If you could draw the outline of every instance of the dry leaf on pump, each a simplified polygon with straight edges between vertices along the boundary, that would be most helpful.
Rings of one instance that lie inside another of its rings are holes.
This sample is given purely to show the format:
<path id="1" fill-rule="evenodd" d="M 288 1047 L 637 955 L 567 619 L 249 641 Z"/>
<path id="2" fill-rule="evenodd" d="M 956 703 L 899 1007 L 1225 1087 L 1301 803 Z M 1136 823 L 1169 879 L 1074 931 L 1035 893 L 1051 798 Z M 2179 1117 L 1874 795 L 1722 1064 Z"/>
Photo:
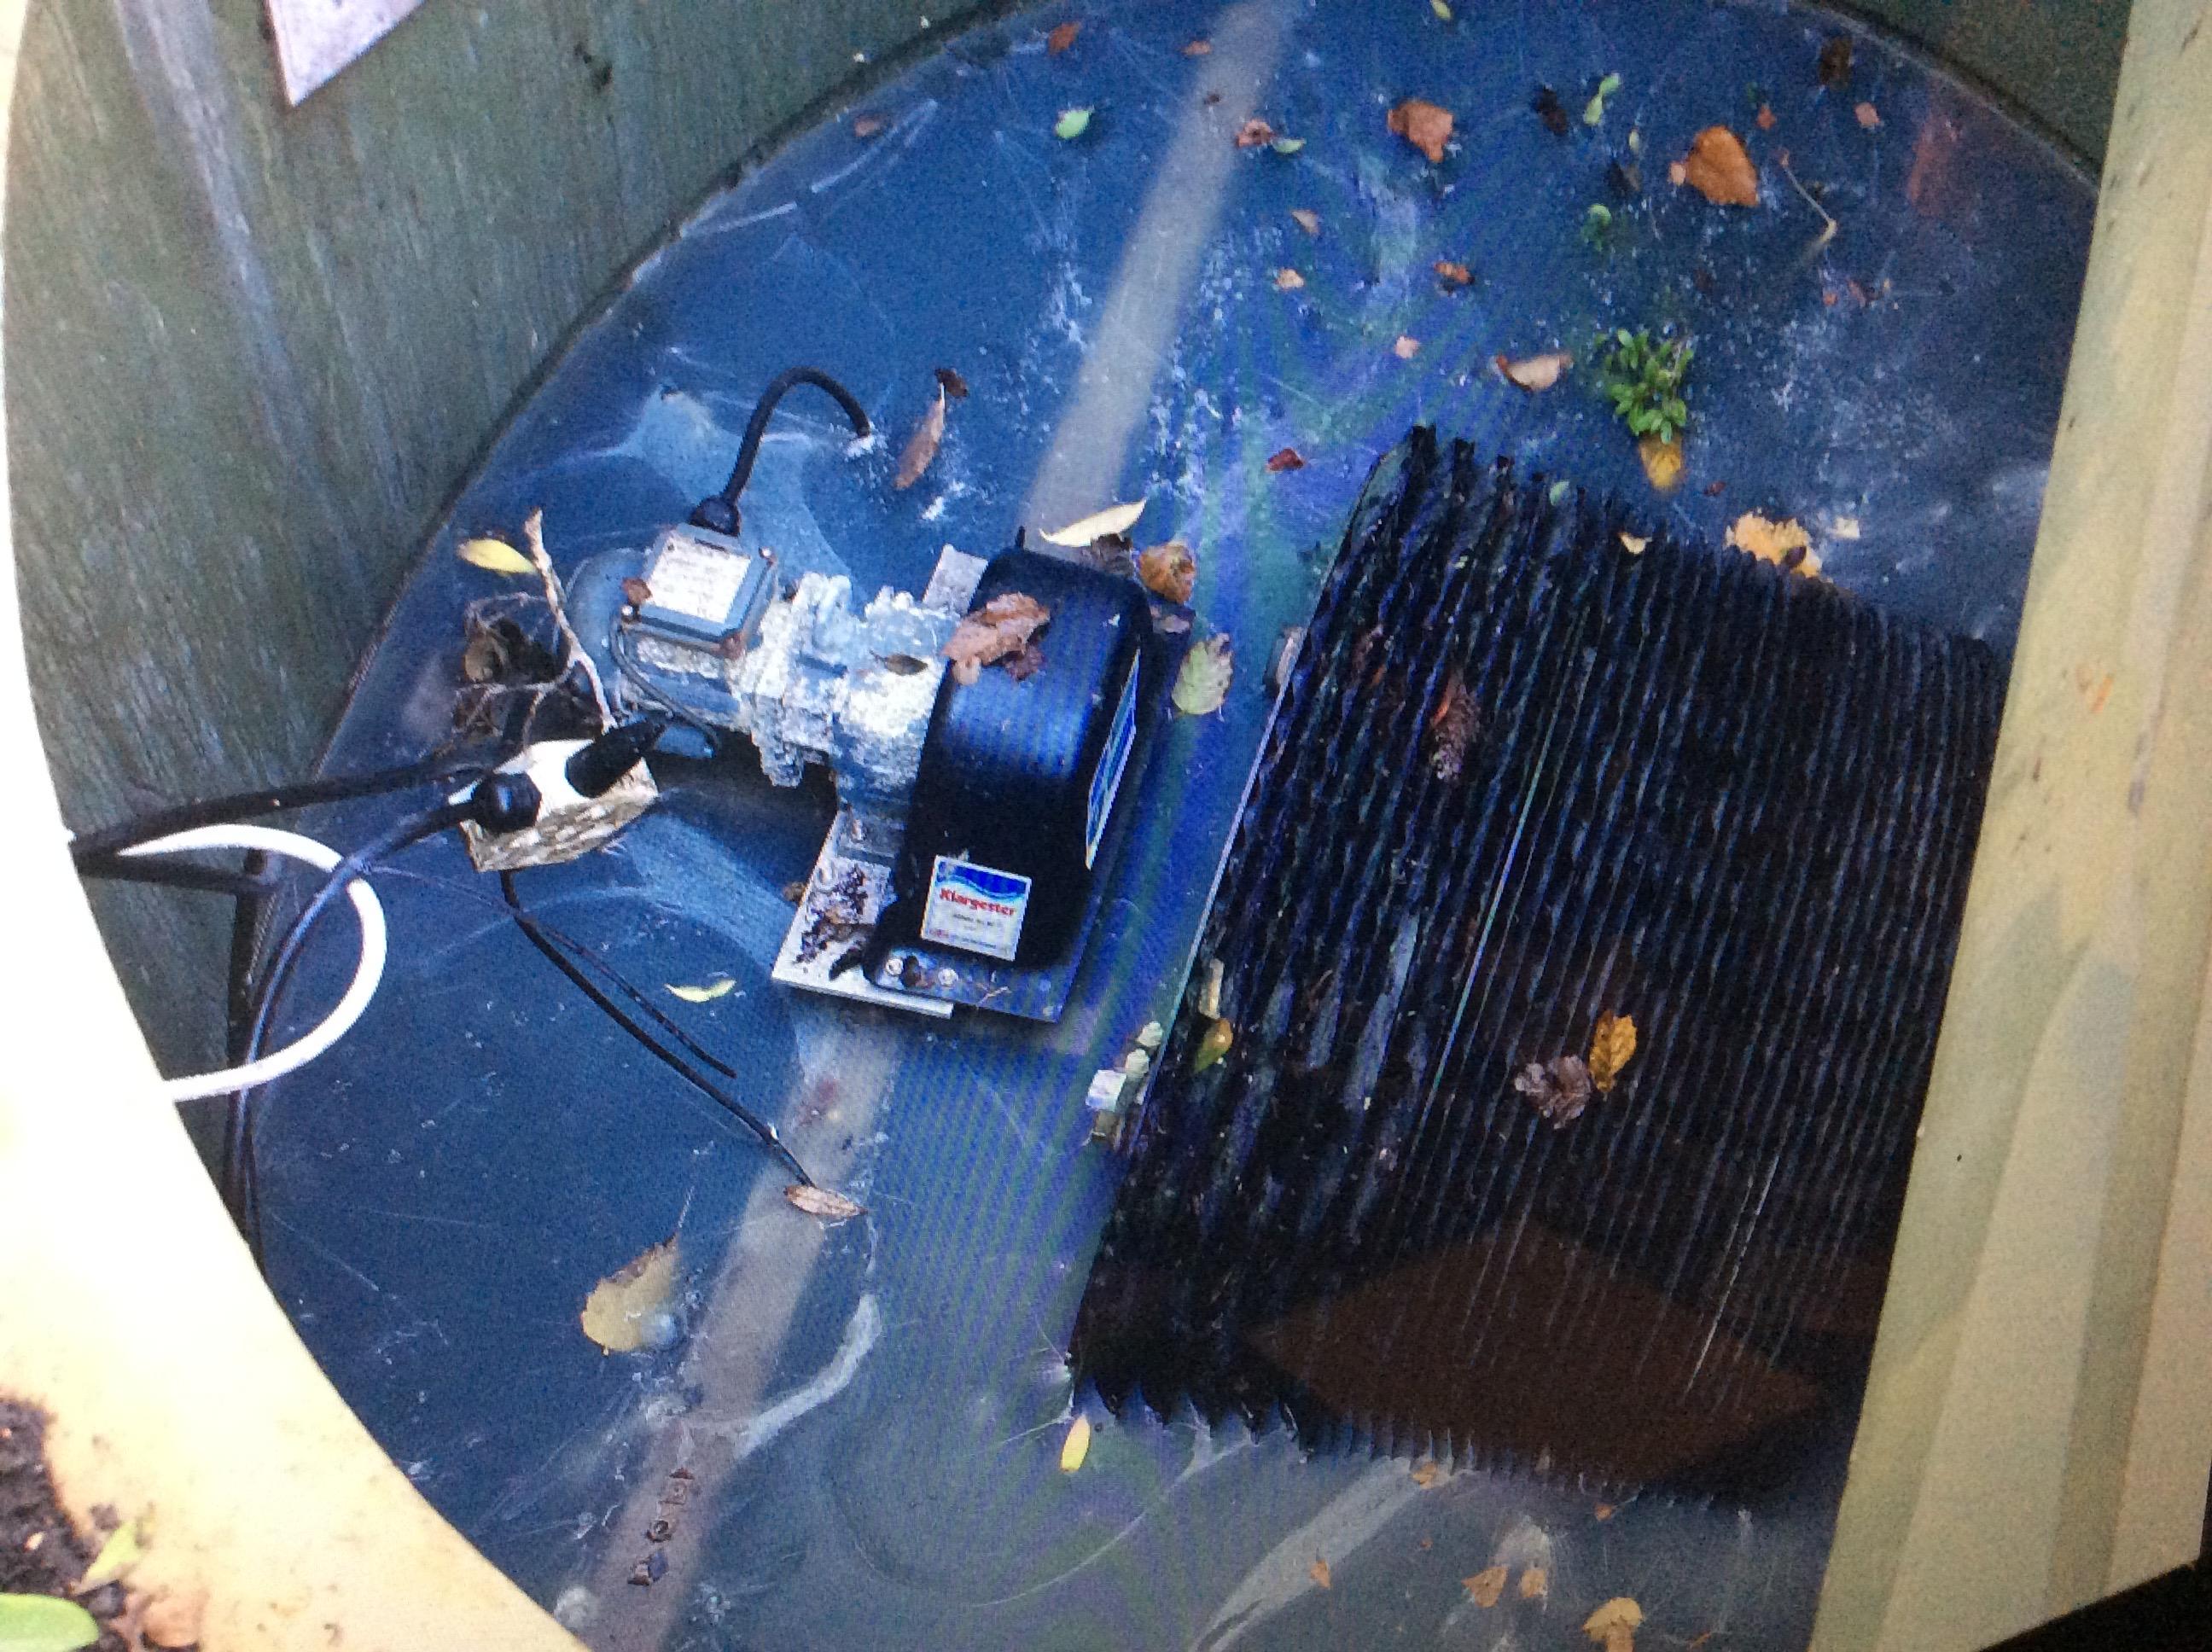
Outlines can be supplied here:
<path id="1" fill-rule="evenodd" d="M 1420 341 L 1407 335 L 1400 335 L 1393 343 L 1393 352 L 1401 361 L 1410 361 L 1418 354 L 1421 347 Z"/>
<path id="2" fill-rule="evenodd" d="M 1138 571 L 1140 582 L 1152 592 L 1178 604 L 1188 604 L 1193 592 L 1196 571 L 1195 560 L 1188 547 L 1180 542 L 1171 541 L 1146 550 L 1138 559 Z"/>
<path id="3" fill-rule="evenodd" d="M 1697 133 L 1688 154 L 1680 163 L 1681 182 L 1695 188 L 1714 204 L 1755 207 L 1759 203 L 1758 173 L 1741 138 L 1726 126 L 1713 125 Z"/>
<path id="4" fill-rule="evenodd" d="M 1548 1600 L 1548 1576 L 1547 1568 L 1532 1564 L 1523 1570 L 1517 1586 L 1518 1596 L 1523 1600 Z"/>
<path id="5" fill-rule="evenodd" d="M 1074 42 L 1083 26 L 1079 21 L 1068 21 L 1061 23 L 1050 31 L 1047 37 L 1047 48 L 1048 55 L 1057 55 L 1066 51 Z"/>
<path id="6" fill-rule="evenodd" d="M 1127 532 L 1141 516 L 1146 507 L 1145 500 L 1113 505 L 1060 529 L 1040 533 L 1045 543 L 1076 550 L 1088 547 L 1097 539 Z"/>
<path id="7" fill-rule="evenodd" d="M 1657 491 L 1667 492 L 1680 483 L 1685 466 L 1685 456 L 1679 437 L 1674 440 L 1662 441 L 1656 436 L 1644 436 L 1638 443 L 1638 456 L 1648 479 Z"/>
<path id="8" fill-rule="evenodd" d="M 1305 468 L 1307 461 L 1295 448 L 1286 446 L 1272 454 L 1266 462 L 1266 469 L 1274 474 Z"/>
<path id="9" fill-rule="evenodd" d="M 1455 127 L 1452 112 L 1425 100 L 1413 98 L 1403 100 L 1390 111 L 1387 118 L 1388 130 L 1420 151 L 1432 163 L 1441 163 Z"/>
<path id="10" fill-rule="evenodd" d="M 1632 556 L 1640 556 L 1649 545 L 1650 537 L 1632 535 L 1624 530 L 1619 532 L 1619 540 L 1623 548 Z"/>
<path id="11" fill-rule="evenodd" d="M 1411 1471 L 1411 1476 L 1416 1485 L 1425 1489 L 1433 1486 L 1442 1477 L 1442 1466 L 1432 1459 L 1415 1464 Z"/>
<path id="12" fill-rule="evenodd" d="M 1234 674 L 1233 645 L 1226 634 L 1217 634 L 1195 643 L 1186 654 L 1170 695 L 1176 710 L 1188 716 L 1204 716 L 1218 710 L 1224 702 Z"/>
<path id="13" fill-rule="evenodd" d="M 880 135 L 888 124 L 885 117 L 874 113 L 865 113 L 855 118 L 852 125 L 852 132 L 855 138 L 865 141 Z"/>
<path id="14" fill-rule="evenodd" d="M 1310 210 L 1301 208 L 1290 210 L 1289 215 L 1296 223 L 1310 235 L 1318 236 L 1321 230 L 1321 222 L 1317 214 Z"/>
<path id="15" fill-rule="evenodd" d="M 1548 1063 L 1530 1061 L 1513 1079 L 1514 1089 L 1528 1099 L 1537 1110 L 1558 1129 L 1582 1115 L 1594 1090 L 1587 1065 L 1580 1056 L 1568 1055 L 1555 1058 Z"/>
<path id="16" fill-rule="evenodd" d="M 848 1220 L 865 1214 L 865 1207 L 849 1198 L 831 1190 L 804 1183 L 794 1183 L 785 1187 L 784 1195 L 787 1202 L 804 1213 L 833 1222 Z"/>
<path id="17" fill-rule="evenodd" d="M 1317 1557 L 1312 1563 L 1309 1570 L 1310 1577 L 1320 1588 L 1328 1589 L 1332 1587 L 1332 1577 L 1331 1570 L 1326 1559 Z"/>
<path id="18" fill-rule="evenodd" d="M 934 375 L 945 392 L 953 399 L 964 399 L 969 395 L 969 388 L 963 376 L 955 369 L 941 366 L 933 369 Z"/>
<path id="19" fill-rule="evenodd" d="M 462 562 L 488 571 L 508 574 L 528 575 L 536 573 L 534 566 L 526 556 L 503 540 L 489 537 L 479 537 L 465 540 L 457 546 L 456 554 Z"/>
<path id="20" fill-rule="evenodd" d="M 958 683 L 969 685 L 978 680 L 981 668 L 1024 653 L 1035 634 L 1050 622 L 1050 609 L 1036 598 L 1020 592 L 1003 592 L 961 619 L 941 653 L 953 662 L 953 675 Z"/>
<path id="21" fill-rule="evenodd" d="M 1064 1439 L 1060 1457 L 1060 1467 L 1064 1473 L 1073 1474 L 1080 1468 L 1087 1455 L 1093 1432 L 1092 1425 L 1087 1417 L 1079 1414 L 1073 1421 Z"/>
<path id="22" fill-rule="evenodd" d="M 1473 276 L 1468 266 L 1462 263 L 1446 260 L 1437 260 L 1433 266 L 1434 271 L 1441 282 L 1448 288 L 1463 288 L 1472 284 Z"/>
<path id="23" fill-rule="evenodd" d="M 1258 148 L 1272 144 L 1278 136 L 1268 122 L 1255 115 L 1246 119 L 1235 136 L 1235 145 L 1239 149 Z"/>
<path id="24" fill-rule="evenodd" d="M 1855 116 L 1859 125 L 1864 129 L 1873 130 L 1881 125 L 1881 119 L 1877 109 L 1871 102 L 1861 101 L 1855 107 Z"/>
<path id="25" fill-rule="evenodd" d="M 666 1341 L 672 1325 L 669 1318 L 669 1303 L 676 1290 L 678 1257 L 676 1239 L 652 1247 L 599 1282 L 590 1293 L 579 1317 L 584 1333 L 609 1353 L 624 1353 Z"/>
<path id="26" fill-rule="evenodd" d="M 1812 549 L 1808 531 L 1794 519 L 1771 519 L 1757 512 L 1747 512 L 1738 517 L 1729 529 L 1725 543 L 1764 562 L 1812 577 L 1820 574 L 1821 558 Z"/>
<path id="27" fill-rule="evenodd" d="M 903 451 L 894 480 L 895 489 L 904 490 L 917 483 L 936 457 L 945 433 L 947 401 L 945 387 L 940 384 L 938 396 Z"/>
<path id="28" fill-rule="evenodd" d="M 717 999 L 731 993 L 736 987 L 733 978 L 721 976 L 710 982 L 698 985 L 684 985 L 665 983 L 668 991 L 684 1001 L 695 1004 L 702 1004 Z"/>
<path id="29" fill-rule="evenodd" d="M 1212 50 L 1210 40 L 1204 39 L 1194 39 L 1182 48 L 1182 55 L 1188 57 L 1199 57 L 1209 54 Z"/>
<path id="30" fill-rule="evenodd" d="M 1642 1609 L 1634 1600 L 1626 1597 L 1616 1597 L 1601 1605 L 1583 1624 L 1584 1633 L 1607 1652 L 1633 1652 L 1634 1633 L 1643 1621 Z"/>
<path id="31" fill-rule="evenodd" d="M 1635 1053 L 1638 1043 L 1638 1034 L 1633 1017 L 1607 1012 L 1601 1015 L 1595 1025 L 1588 1065 L 1591 1084 L 1599 1093 L 1609 1092 Z"/>
<path id="32" fill-rule="evenodd" d="M 1508 1567 L 1503 1564 L 1495 1564 L 1462 1581 L 1469 1596 L 1478 1606 L 1486 1609 L 1495 1606 L 1502 1596 L 1508 1579 Z"/>
<path id="33" fill-rule="evenodd" d="M 1297 270 L 1284 266 L 1277 270 L 1273 278 L 1273 283 L 1279 290 L 1289 291 L 1303 289 L 1307 284 L 1304 276 Z"/>
<path id="34" fill-rule="evenodd" d="M 1501 375 L 1524 391 L 1537 392 L 1552 388 L 1571 366 L 1574 359 L 1570 353 L 1554 351 L 1515 361 L 1500 353 L 1493 359 Z"/>
<path id="35" fill-rule="evenodd" d="M 1457 780 L 1462 772 L 1466 755 L 1476 732 L 1480 717 L 1472 695 L 1468 693 L 1460 670 L 1453 668 L 1426 727 L 1429 762 L 1438 779 L 1449 782 Z"/>

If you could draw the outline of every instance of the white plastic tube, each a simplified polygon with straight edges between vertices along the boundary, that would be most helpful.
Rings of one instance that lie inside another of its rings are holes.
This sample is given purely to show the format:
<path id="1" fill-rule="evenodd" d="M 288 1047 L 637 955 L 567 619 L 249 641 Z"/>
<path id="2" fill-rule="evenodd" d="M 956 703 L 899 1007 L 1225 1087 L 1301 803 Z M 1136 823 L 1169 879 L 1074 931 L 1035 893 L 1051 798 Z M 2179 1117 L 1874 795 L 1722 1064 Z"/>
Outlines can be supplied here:
<path id="1" fill-rule="evenodd" d="M 332 1047 L 360 1019 L 378 988 L 387 958 L 387 928 L 380 903 L 365 878 L 356 877 L 345 888 L 360 920 L 361 950 L 355 975 L 343 995 L 324 1020 L 294 1042 L 240 1066 L 163 1081 L 163 1096 L 174 1103 L 262 1084 L 303 1066 Z M 125 856 L 161 855 L 216 849 L 258 850 L 304 862 L 328 874 L 338 866 L 343 857 L 325 844 L 292 831 L 246 824 L 222 824 L 193 829 L 121 850 Z"/>

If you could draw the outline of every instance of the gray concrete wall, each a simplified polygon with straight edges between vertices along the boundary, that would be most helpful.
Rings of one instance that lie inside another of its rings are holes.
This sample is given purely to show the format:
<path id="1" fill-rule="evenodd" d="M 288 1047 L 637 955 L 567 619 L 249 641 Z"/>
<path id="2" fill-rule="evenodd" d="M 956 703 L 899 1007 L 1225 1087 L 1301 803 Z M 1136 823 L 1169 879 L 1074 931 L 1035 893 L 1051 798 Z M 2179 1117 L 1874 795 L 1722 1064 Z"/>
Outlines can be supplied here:
<path id="1" fill-rule="evenodd" d="M 5 342 L 20 585 L 35 695 L 68 818 L 94 824 L 148 801 L 305 770 L 412 550 L 456 482 L 552 347 L 665 223 L 806 107 L 917 32 L 918 7 L 892 0 L 434 0 L 297 111 L 284 110 L 259 0 L 44 0 L 27 18 L 9 163 Z M 102 925 L 159 1056 L 173 1066 L 214 1057 L 228 902 L 105 888 L 95 897 Z M 939 24 L 974 9 L 974 0 L 927 0 Z"/>
<path id="2" fill-rule="evenodd" d="M 95 824 L 154 800 L 303 771 L 410 553 L 457 481 L 552 348 L 623 267 L 714 181 L 818 100 L 917 35 L 922 3 L 940 27 L 979 8 L 970 0 L 434 0 L 298 111 L 283 110 L 260 0 L 44 0 L 29 12 L 9 163 L 5 343 L 19 579 L 34 691 L 67 817 Z M 1887 0 L 1862 8 L 1997 86 L 2081 149 L 2100 149 L 2126 8 L 2100 0 Z M 95 907 L 158 1055 L 173 1069 L 215 1059 L 228 902 L 105 887 Z"/>

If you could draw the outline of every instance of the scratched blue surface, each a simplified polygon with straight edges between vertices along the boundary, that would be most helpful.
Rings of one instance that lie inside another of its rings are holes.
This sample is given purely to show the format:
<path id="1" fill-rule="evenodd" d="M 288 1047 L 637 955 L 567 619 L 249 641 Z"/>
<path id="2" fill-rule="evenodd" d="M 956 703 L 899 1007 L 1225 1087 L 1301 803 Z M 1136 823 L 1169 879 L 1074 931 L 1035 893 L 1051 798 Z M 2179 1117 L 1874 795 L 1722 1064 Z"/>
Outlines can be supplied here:
<path id="1" fill-rule="evenodd" d="M 1754 506 L 1805 519 L 1837 580 L 1887 604 L 2008 644 L 2016 622 L 2092 217 L 2091 183 L 1956 85 L 1865 36 L 1848 94 L 1819 88 L 1813 64 L 1832 21 L 1792 7 L 1677 3 L 1426 5 L 1089 5 L 1073 48 L 1048 53 L 1048 9 L 968 33 L 705 203 L 576 339 L 459 495 L 368 663 L 331 756 L 339 768 L 411 756 L 445 731 L 464 604 L 499 587 L 450 548 L 541 507 L 559 562 L 643 539 L 720 482 L 757 388 L 794 361 L 838 373 L 872 409 L 884 439 L 850 454 L 825 403 L 789 400 L 745 503 L 770 539 L 819 539 L 862 585 L 921 586 L 941 544 L 989 553 L 1053 487 L 1048 452 L 1079 421 L 1085 378 L 1137 382 L 1135 422 L 1075 453 L 1102 478 L 1082 506 L 1146 497 L 1139 543 L 1181 537 L 1197 550 L 1201 620 L 1235 638 L 1241 669 L 1222 716 L 1178 722 L 1139 799 L 1144 815 L 1068 1017 L 1054 1029 L 968 1015 L 941 1027 L 786 994 L 766 969 L 831 809 L 826 785 L 776 793 L 748 762 L 669 772 L 670 800 L 606 854 L 521 879 L 526 898 L 647 987 L 732 977 L 727 997 L 669 1007 L 736 1066 L 817 1174 L 868 1204 L 868 1218 L 826 1232 L 785 1206 L 763 1155 L 580 1001 L 507 925 L 450 839 L 415 852 L 380 883 L 394 916 L 394 967 L 366 1022 L 333 1056 L 270 1092 L 263 1133 L 270 1276 L 317 1356 L 413 1481 L 496 1563 L 597 1647 L 1084 1647 L 1564 1644 L 1598 1600 L 1633 1594 L 1671 1643 L 1785 1648 L 1808 1636 L 1847 1441 L 1832 1431 L 1769 1497 L 1740 1507 L 1633 1504 L 1601 1522 L 1583 1492 L 1463 1469 L 1422 1486 L 1401 1463 L 1302 1459 L 1285 1437 L 1104 1420 L 1079 1473 L 1057 1467 L 1072 1397 L 1060 1357 L 1116 1169 L 1085 1142 L 1088 1078 L 1171 1004 L 1267 707 L 1261 668 L 1280 628 L 1300 618 L 1368 464 L 1416 419 L 1631 497 L 1710 536 Z M 1662 500 L 1581 369 L 1540 397 L 1504 385 L 1490 358 L 1587 344 L 1612 325 L 1677 325 L 1698 340 L 1687 480 Z M 575 1317 L 595 1281 L 672 1233 L 680 1240 L 679 1336 L 658 1352 L 603 1357 Z M 1762 206 L 1723 210 L 1668 185 L 1665 162 L 1716 120 L 1744 131 L 1762 166 Z M 890 477 L 942 363 L 969 379 L 935 466 L 910 492 Z M 1115 301 L 1176 263 L 1158 357 L 1116 360 Z M 1385 110 L 1410 94 L 1455 110 L 1456 146 L 1434 167 L 1384 131 Z M 1550 1597 L 1479 1608 L 1458 1582 L 1498 1558 L 1548 1568 Z M 1188 154 L 1227 155 L 1218 188 L 1151 203 L 1167 234 L 1125 261 L 1155 187 Z M 628 1582 L 680 1465 L 691 1474 L 656 1583 Z M 292 1012 L 307 1017 L 350 959 L 340 938 L 312 956 Z M 1230 134 L 1252 112 L 1307 143 L 1297 155 L 1231 151 Z M 1609 197 L 1604 170 L 1642 132 L 1643 197 Z M 1529 112 L 1544 81 L 1578 118 L 1560 139 Z M 1578 123 L 1592 82 L 1610 70 L 1624 80 L 1597 129 Z M 1584 209 L 1606 199 L 1619 222 L 1610 250 L 1585 243 Z M 1049 131 L 1070 106 L 1097 111 L 1078 141 Z M 1469 264 L 1472 288 L 1442 289 L 1436 259 Z M 333 825 L 342 841 L 380 820 L 364 808 Z M 1839 222 L 1832 240 L 1783 167 Z M 1205 101 L 1242 73 L 1262 90 Z"/>

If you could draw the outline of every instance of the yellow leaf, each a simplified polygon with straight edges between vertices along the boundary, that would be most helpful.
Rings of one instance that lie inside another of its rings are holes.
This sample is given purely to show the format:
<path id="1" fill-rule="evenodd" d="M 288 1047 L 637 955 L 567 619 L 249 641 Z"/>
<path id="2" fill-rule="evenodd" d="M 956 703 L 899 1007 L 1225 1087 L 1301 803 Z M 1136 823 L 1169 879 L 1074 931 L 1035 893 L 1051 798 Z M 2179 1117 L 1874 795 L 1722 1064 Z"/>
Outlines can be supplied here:
<path id="1" fill-rule="evenodd" d="M 849 1198 L 831 1190 L 802 1183 L 787 1185 L 783 1193 L 787 1201 L 803 1212 L 831 1221 L 843 1221 L 865 1214 L 865 1207 Z"/>
<path id="2" fill-rule="evenodd" d="M 1278 270 L 1273 278 L 1273 283 L 1279 290 L 1291 291 L 1304 288 L 1306 282 L 1303 276 L 1296 270 L 1286 266 Z"/>
<path id="3" fill-rule="evenodd" d="M 665 983 L 666 990 L 684 1001 L 695 1004 L 709 1002 L 725 996 L 735 988 L 734 979 L 723 975 L 711 982 L 701 985 L 682 985 Z"/>
<path id="4" fill-rule="evenodd" d="M 676 1239 L 652 1247 L 598 1284 L 589 1295 L 579 1318 L 584 1333 L 607 1352 L 628 1352 L 666 1341 L 672 1329 L 668 1306 L 677 1285 L 678 1250 Z"/>
<path id="5" fill-rule="evenodd" d="M 1420 350 L 1420 341 L 1407 335 L 1401 335 L 1395 340 L 1393 346 L 1394 354 L 1401 360 L 1412 360 Z"/>
<path id="6" fill-rule="evenodd" d="M 1418 1485 L 1425 1489 L 1434 1485 L 1442 1476 L 1441 1465 L 1432 1460 L 1416 1464 L 1411 1471 L 1411 1477 Z"/>
<path id="7" fill-rule="evenodd" d="M 1630 555 L 1641 555 L 1648 546 L 1650 536 L 1638 536 L 1621 531 L 1619 535 L 1620 543 Z"/>
<path id="8" fill-rule="evenodd" d="M 1081 549 L 1087 547 L 1098 538 L 1124 533 L 1135 524 L 1146 508 L 1146 501 L 1141 500 L 1107 507 L 1056 531 L 1042 532 L 1040 537 L 1048 543 L 1063 547 Z"/>
<path id="9" fill-rule="evenodd" d="M 457 546 L 456 554 L 463 562 L 489 571 L 514 575 L 528 575 L 535 573 L 534 566 L 524 554 L 502 540 L 489 537 L 480 537 L 465 540 Z"/>
<path id="10" fill-rule="evenodd" d="M 1650 435 L 1639 440 L 1638 452 L 1648 478 L 1655 489 L 1663 493 L 1670 490 L 1680 483 L 1685 463 L 1683 452 L 1679 440 L 1662 442 Z"/>
<path id="11" fill-rule="evenodd" d="M 1585 1634 L 1594 1642 L 1601 1643 L 1606 1652 L 1632 1652 L 1634 1632 L 1643 1621 L 1643 1613 L 1637 1601 L 1626 1597 L 1615 1597 L 1601 1605 L 1583 1625 Z"/>
<path id="12" fill-rule="evenodd" d="M 1601 1093 L 1610 1091 L 1637 1049 L 1638 1034 L 1632 1017 L 1607 1012 L 1601 1014 L 1595 1026 L 1588 1063 L 1592 1084 Z"/>
<path id="13" fill-rule="evenodd" d="M 1218 710 L 1224 702 L 1233 677 L 1233 647 L 1226 634 L 1218 634 L 1197 643 L 1187 653 L 1170 695 L 1176 710 L 1187 715 L 1203 716 Z"/>
<path id="14" fill-rule="evenodd" d="M 1812 577 L 1819 574 L 1822 564 L 1804 527 L 1794 519 L 1771 519 L 1756 512 L 1746 512 L 1731 525 L 1725 542 L 1762 561 Z"/>
<path id="15" fill-rule="evenodd" d="M 143 1516 L 124 1522 L 109 1536 L 73 1588 L 73 1593 L 84 1594 L 126 1577 L 143 1557 L 150 1534 Z"/>
<path id="16" fill-rule="evenodd" d="M 1540 1566 L 1528 1566 L 1522 1573 L 1517 1587 L 1518 1596 L 1523 1600 L 1546 1600 L 1548 1596 L 1548 1577 L 1547 1569 Z"/>
<path id="17" fill-rule="evenodd" d="M 1495 1606 L 1502 1595 L 1507 1582 L 1509 1568 L 1500 1563 L 1462 1581 L 1470 1597 L 1478 1606 L 1486 1609 Z"/>
<path id="18" fill-rule="evenodd" d="M 1060 1467 L 1064 1473 L 1073 1474 L 1080 1468 L 1086 1457 L 1092 1436 L 1092 1425 L 1087 1417 L 1077 1415 L 1065 1436 L 1060 1456 Z"/>
<path id="19" fill-rule="evenodd" d="M 1317 236 L 1321 230 L 1321 221 L 1317 214 L 1310 209 L 1291 209 L 1289 215 L 1308 234 Z"/>
<path id="20" fill-rule="evenodd" d="M 1449 22 L 1454 19 L 1452 10 L 1447 0 L 1431 0 L 1431 11 L 1441 21 Z"/>
<path id="21" fill-rule="evenodd" d="M 1758 172 L 1741 138 L 1727 127 L 1715 125 L 1697 133 L 1688 155 L 1678 164 L 1681 174 L 1675 181 L 1694 187 L 1714 204 L 1755 208 L 1759 204 Z M 1674 169 L 1670 167 L 1670 178 L 1675 178 Z"/>
<path id="22" fill-rule="evenodd" d="M 1234 1028 L 1226 1019 L 1215 1019 L 1210 1023 L 1201 1038 L 1193 1058 L 1192 1069 L 1194 1072 L 1202 1072 L 1222 1059 L 1234 1044 Z"/>
<path id="23" fill-rule="evenodd" d="M 1332 1576 L 1330 1569 L 1325 1558 L 1317 1557 L 1310 1567 L 1310 1576 L 1316 1585 L 1323 1590 L 1332 1588 Z"/>

